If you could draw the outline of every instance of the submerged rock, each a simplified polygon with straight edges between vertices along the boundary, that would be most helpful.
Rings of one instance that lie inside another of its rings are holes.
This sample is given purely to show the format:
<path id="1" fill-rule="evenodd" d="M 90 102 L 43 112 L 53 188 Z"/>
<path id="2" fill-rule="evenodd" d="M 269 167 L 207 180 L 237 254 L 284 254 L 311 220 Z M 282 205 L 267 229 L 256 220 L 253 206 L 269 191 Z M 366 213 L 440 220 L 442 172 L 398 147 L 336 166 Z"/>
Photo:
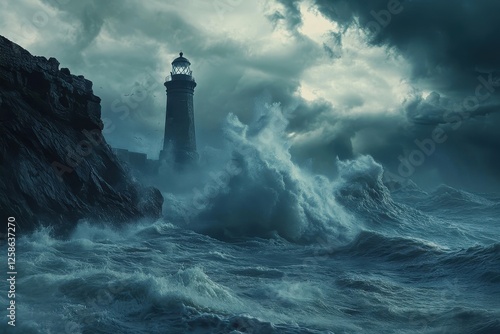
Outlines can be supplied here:
<path id="1" fill-rule="evenodd" d="M 146 217 L 159 218 L 164 198 L 157 189 L 144 187 L 133 180 L 124 169 L 102 135 L 102 128 L 100 98 L 93 94 L 92 82 L 81 76 L 72 75 L 67 68 L 59 69 L 59 62 L 54 58 L 37 57 L 0 35 L 0 211 L 4 222 L 9 215 L 15 217 L 20 229 L 32 229 L 39 224 L 50 224 L 60 231 L 68 230 L 80 219 L 85 219 L 114 222 L 122 222 Z"/>

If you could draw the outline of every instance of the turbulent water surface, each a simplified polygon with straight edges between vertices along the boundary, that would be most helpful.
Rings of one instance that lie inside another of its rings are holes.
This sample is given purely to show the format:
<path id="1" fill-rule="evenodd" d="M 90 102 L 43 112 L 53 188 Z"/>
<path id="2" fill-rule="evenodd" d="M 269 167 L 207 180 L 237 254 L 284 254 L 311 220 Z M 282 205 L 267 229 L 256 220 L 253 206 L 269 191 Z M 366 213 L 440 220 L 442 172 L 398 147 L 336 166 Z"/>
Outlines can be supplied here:
<path id="1" fill-rule="evenodd" d="M 283 134 L 286 124 L 275 105 L 252 126 L 243 125 L 234 117 L 229 117 L 225 129 L 232 158 L 220 167 L 227 175 L 218 174 L 210 191 L 186 192 L 182 195 L 166 192 L 165 218 L 152 224 L 143 222 L 119 228 L 82 222 L 69 238 L 54 238 L 48 228 L 18 238 L 17 333 L 28 333 L 500 333 L 500 196 L 493 194 L 472 194 L 443 185 L 428 193 L 409 185 L 391 193 L 382 182 L 383 168 L 368 156 L 338 163 L 338 178 L 332 179 L 313 175 L 292 162 Z M 6 296 L 1 295 L 0 302 L 6 304 Z"/>

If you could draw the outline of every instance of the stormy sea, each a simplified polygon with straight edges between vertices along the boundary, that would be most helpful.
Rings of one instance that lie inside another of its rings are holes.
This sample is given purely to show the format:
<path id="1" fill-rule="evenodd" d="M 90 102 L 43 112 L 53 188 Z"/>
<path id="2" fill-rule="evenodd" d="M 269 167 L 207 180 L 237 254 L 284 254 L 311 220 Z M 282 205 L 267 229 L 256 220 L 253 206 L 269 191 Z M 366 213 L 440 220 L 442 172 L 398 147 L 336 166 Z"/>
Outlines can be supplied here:
<path id="1" fill-rule="evenodd" d="M 154 223 L 141 221 L 123 226 L 101 222 L 82 221 L 69 236 L 55 236 L 49 226 L 25 235 L 19 230 L 16 244 L 18 276 L 16 284 L 17 333 L 369 333 L 500 333 L 500 194 L 468 192 L 446 185 L 424 190 L 411 182 L 389 189 L 384 180 L 384 168 L 370 156 L 360 156 L 352 160 L 338 161 L 334 177 L 315 175 L 308 166 L 295 163 L 290 153 L 290 134 L 286 134 L 286 121 L 278 105 L 267 105 L 249 126 L 229 114 L 223 129 L 227 145 L 220 149 L 207 148 L 199 154 L 202 170 L 176 172 L 164 167 L 164 179 L 156 181 L 165 196 L 164 217 Z M 0 295 L 0 304 L 7 305 L 6 295 Z"/>

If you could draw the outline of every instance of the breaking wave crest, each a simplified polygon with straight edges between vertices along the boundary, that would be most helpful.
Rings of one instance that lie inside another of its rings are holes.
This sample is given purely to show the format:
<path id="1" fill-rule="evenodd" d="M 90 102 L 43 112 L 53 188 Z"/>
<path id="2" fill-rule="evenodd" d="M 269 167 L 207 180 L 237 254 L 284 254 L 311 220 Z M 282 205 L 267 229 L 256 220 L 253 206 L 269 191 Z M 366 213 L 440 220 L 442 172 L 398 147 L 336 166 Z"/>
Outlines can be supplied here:
<path id="1" fill-rule="evenodd" d="M 222 184 L 202 199 L 190 197 L 171 206 L 167 214 L 171 220 L 182 221 L 181 216 L 189 213 L 189 228 L 220 238 L 258 237 L 271 237 L 277 235 L 293 242 L 312 242 L 320 236 L 327 235 L 341 242 L 351 239 L 359 230 L 361 226 L 352 213 L 356 211 L 372 211 L 376 209 L 394 213 L 398 208 L 392 200 L 389 192 L 382 182 L 383 168 L 369 156 L 363 156 L 351 161 L 337 161 L 339 173 L 338 179 L 332 180 L 324 176 L 313 174 L 293 162 L 289 151 L 290 143 L 285 133 L 287 122 L 278 104 L 263 106 L 255 121 L 248 125 L 244 124 L 233 114 L 228 115 L 224 129 L 225 136 L 230 157 L 226 162 L 226 171 Z"/>

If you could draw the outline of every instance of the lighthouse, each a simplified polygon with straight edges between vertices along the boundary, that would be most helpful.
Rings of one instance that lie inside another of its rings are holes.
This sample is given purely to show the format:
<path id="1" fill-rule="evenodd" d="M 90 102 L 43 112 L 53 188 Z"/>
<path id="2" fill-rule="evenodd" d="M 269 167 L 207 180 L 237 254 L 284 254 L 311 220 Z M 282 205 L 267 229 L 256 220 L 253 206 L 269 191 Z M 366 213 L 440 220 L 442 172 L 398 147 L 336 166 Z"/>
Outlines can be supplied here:
<path id="1" fill-rule="evenodd" d="M 193 96 L 196 84 L 190 68 L 191 64 L 188 59 L 184 57 L 181 51 L 179 55 L 172 63 L 172 69 L 164 84 L 166 88 L 167 99 L 165 128 L 163 149 L 160 153 L 160 160 L 165 160 L 172 152 L 172 157 L 176 165 L 182 165 L 197 160 L 195 129 Z"/>

